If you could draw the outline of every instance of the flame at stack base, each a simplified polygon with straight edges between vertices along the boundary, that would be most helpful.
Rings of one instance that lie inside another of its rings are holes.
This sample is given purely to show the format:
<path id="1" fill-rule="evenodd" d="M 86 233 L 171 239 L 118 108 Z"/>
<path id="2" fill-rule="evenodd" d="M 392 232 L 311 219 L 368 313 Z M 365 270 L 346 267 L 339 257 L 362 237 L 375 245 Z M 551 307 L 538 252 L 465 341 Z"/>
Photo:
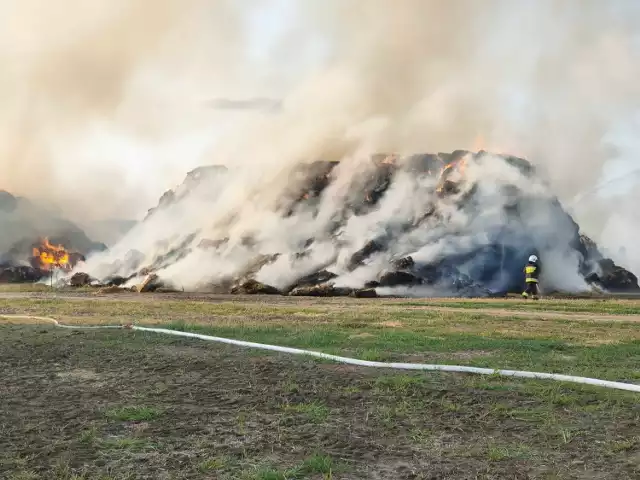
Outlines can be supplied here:
<path id="1" fill-rule="evenodd" d="M 76 252 L 71 252 L 66 249 L 64 245 L 60 244 L 56 245 L 51 243 L 47 236 L 39 240 L 39 243 L 32 248 L 32 255 L 30 262 L 32 267 L 46 274 L 50 273 L 55 270 L 59 270 L 63 272 L 71 272 L 78 263 L 85 260 L 84 256 Z"/>
<path id="2" fill-rule="evenodd" d="M 593 286 L 611 291 L 640 291 L 635 275 L 607 261 L 589 241 L 527 160 L 513 156 L 458 150 L 451 153 L 419 154 L 404 157 L 392 154 L 375 155 L 355 167 L 347 162 L 321 161 L 297 165 L 278 184 L 282 189 L 274 191 L 274 181 L 248 185 L 243 173 L 217 166 L 197 168 L 177 190 L 164 194 L 159 206 L 110 251 L 89 258 L 85 272 L 105 284 L 136 285 L 153 273 L 154 282 L 182 290 L 307 295 L 342 295 L 371 296 L 375 293 L 420 296 L 485 296 L 519 292 L 522 288 L 522 269 L 531 252 L 542 258 L 545 291 L 579 292 L 591 290 Z"/>
<path id="3" fill-rule="evenodd" d="M 44 271 L 50 271 L 55 268 L 59 268 L 63 270 L 70 271 L 72 267 L 69 262 L 69 252 L 67 252 L 63 245 L 52 245 L 47 237 L 41 240 L 40 245 L 33 248 L 32 261 L 34 268 L 38 268 Z"/>

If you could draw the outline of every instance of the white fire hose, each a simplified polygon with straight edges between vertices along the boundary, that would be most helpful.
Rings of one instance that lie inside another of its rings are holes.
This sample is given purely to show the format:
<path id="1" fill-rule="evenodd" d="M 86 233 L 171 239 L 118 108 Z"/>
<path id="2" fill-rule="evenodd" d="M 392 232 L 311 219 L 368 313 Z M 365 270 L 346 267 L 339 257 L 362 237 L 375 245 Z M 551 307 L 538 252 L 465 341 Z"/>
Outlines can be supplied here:
<path id="1" fill-rule="evenodd" d="M 133 325 L 105 325 L 95 326 L 65 325 L 52 318 L 47 317 L 16 315 L 0 315 L 0 318 L 41 320 L 52 323 L 57 327 L 71 329 L 130 329 L 138 331 L 157 333 L 223 343 L 237 346 L 267 350 L 297 355 L 304 355 L 356 366 L 405 370 L 440 371 L 447 372 L 470 373 L 536 379 L 543 379 L 591 385 L 607 388 L 636 392 L 640 393 L 640 385 L 596 379 L 592 378 L 550 373 L 495 369 L 465 366 L 407 363 L 384 362 L 370 361 L 333 355 L 314 351 L 224 338 L 169 329 L 144 327 Z"/>

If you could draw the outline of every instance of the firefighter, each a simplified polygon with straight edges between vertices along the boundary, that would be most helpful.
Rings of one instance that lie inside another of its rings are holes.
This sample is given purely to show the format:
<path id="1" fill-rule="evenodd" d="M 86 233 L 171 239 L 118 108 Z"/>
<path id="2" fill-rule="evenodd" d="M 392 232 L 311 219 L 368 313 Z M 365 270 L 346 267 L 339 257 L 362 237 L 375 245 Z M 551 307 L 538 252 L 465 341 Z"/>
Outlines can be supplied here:
<path id="1" fill-rule="evenodd" d="M 524 269 L 525 277 L 525 290 L 522 295 L 526 299 L 531 296 L 534 300 L 537 300 L 539 296 L 539 282 L 540 268 L 537 255 L 531 255 L 528 260 L 528 262 Z"/>

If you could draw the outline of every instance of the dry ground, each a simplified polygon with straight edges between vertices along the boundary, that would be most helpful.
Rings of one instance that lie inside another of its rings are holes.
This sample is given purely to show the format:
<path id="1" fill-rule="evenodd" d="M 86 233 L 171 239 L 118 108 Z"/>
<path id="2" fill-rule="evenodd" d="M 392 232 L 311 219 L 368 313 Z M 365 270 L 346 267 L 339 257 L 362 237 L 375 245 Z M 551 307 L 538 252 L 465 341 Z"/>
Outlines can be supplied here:
<path id="1" fill-rule="evenodd" d="M 313 479 L 467 479 L 471 478 L 640 479 L 640 395 L 571 384 L 454 374 L 416 373 L 358 368 L 192 340 L 124 330 L 62 330 L 47 324 L 4 319 L 0 327 L 0 479 L 235 479 L 256 480 Z M 373 300 L 160 295 L 105 295 L 6 291 L 0 294 L 0 315 L 48 315 L 66 323 L 158 325 L 268 343 L 274 343 L 377 360 L 399 360 L 558 372 L 640 383 L 640 302 L 635 300 L 546 300 L 534 303 L 506 300 Z"/>

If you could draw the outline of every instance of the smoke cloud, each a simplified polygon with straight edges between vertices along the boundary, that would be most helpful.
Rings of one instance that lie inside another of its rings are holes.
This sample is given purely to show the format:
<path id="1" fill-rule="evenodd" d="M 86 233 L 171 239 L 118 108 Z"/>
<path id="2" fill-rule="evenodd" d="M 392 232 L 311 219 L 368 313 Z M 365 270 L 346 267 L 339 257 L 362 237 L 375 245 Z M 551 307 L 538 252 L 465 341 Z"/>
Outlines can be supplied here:
<path id="1" fill-rule="evenodd" d="M 526 156 L 541 169 L 553 192 L 565 201 L 594 186 L 615 154 L 603 141 L 613 126 L 631 117 L 640 105 L 638 46 L 640 10 L 635 1 L 433 0 L 325 0 L 318 2 L 191 0 L 104 0 L 51 2 L 27 0 L 1 3 L 0 60 L 9 68 L 0 81 L 0 167 L 5 189 L 60 204 L 69 216 L 96 218 L 126 213 L 140 216 L 192 166 L 216 163 L 233 168 L 216 192 L 199 192 L 131 231 L 111 252 L 112 258 L 121 258 L 134 247 L 153 259 L 194 231 L 199 238 L 258 236 L 264 251 L 294 251 L 309 235 L 324 232 L 369 167 L 368 158 L 375 152 L 418 153 L 482 148 Z M 270 212 L 288 185 L 292 166 L 317 159 L 342 161 L 313 219 L 295 216 L 285 220 Z M 345 222 L 346 255 L 397 217 L 416 216 L 426 187 L 399 178 L 375 213 Z M 234 243 L 214 267 L 191 255 L 165 273 L 193 284 L 203 271 L 237 270 L 247 252 Z M 343 261 L 332 246 L 318 242 L 312 256 L 299 264 L 299 271 L 313 270 L 319 265 Z M 275 7 L 286 12 L 286 18 L 269 39 L 262 38 L 266 13 Z M 283 258 L 264 269 L 274 283 L 286 283 L 290 274 Z M 405 240 L 420 249 L 438 239 L 409 237 Z M 263 112 L 264 99 L 281 98 L 278 108 Z M 466 225 L 470 218 L 453 210 L 451 221 Z M 474 235 L 480 235 L 483 225 L 477 222 Z M 222 100 L 211 108 L 211 97 Z"/>
<path id="2" fill-rule="evenodd" d="M 239 11 L 227 1 L 185 0 L 64 0 L 52 3 L 45 0 L 27 0 L 19 2 L 0 1 L 0 60 L 4 68 L 0 84 L 0 160 L 1 188 L 45 202 L 59 204 L 69 217 L 93 219 L 119 216 L 124 212 L 129 216 L 139 216 L 141 209 L 154 201 L 165 185 L 183 174 L 184 155 L 193 157 L 190 162 L 199 162 L 197 155 L 205 142 L 197 137 L 202 135 L 201 97 L 183 95 L 196 82 L 206 82 L 208 75 L 221 64 L 229 64 L 241 43 L 242 28 Z M 215 45 L 204 52 L 200 44 Z M 221 49 L 222 40 L 228 41 L 229 45 Z"/>
<path id="3" fill-rule="evenodd" d="M 308 151 L 298 153 L 305 156 L 327 155 L 327 147 L 336 158 L 352 153 L 368 140 L 372 149 L 405 153 L 420 151 L 450 151 L 457 148 L 472 148 L 476 142 L 486 147 L 524 155 L 546 168 L 548 176 L 561 195 L 568 197 L 591 185 L 602 175 L 602 168 L 612 153 L 600 143 L 613 123 L 629 116 L 640 106 L 640 87 L 635 80 L 638 73 L 638 9 L 629 2 L 592 2 L 475 1 L 431 2 L 407 0 L 393 7 L 382 0 L 367 1 L 347 0 L 300 6 L 301 28 L 323 36 L 327 52 L 322 67 L 308 75 L 286 100 L 283 120 L 265 120 L 256 130 L 268 138 L 303 138 Z"/>

